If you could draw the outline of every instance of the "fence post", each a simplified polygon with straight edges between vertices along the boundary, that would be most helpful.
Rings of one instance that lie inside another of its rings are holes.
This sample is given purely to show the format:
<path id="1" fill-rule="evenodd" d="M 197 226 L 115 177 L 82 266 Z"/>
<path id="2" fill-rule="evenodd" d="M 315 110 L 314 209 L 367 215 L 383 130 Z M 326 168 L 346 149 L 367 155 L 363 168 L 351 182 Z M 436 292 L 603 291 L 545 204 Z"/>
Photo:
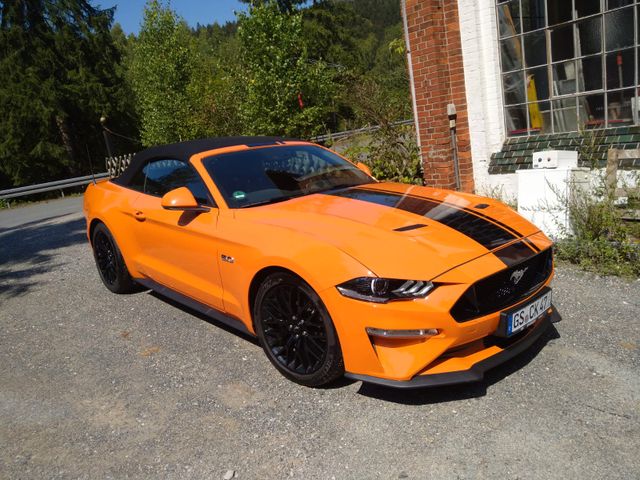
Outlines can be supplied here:
<path id="1" fill-rule="evenodd" d="M 618 162 L 619 150 L 612 148 L 610 148 L 607 153 L 607 161 L 605 177 L 605 183 L 607 190 L 607 195 L 611 197 L 615 196 L 617 185 L 617 176 Z"/>

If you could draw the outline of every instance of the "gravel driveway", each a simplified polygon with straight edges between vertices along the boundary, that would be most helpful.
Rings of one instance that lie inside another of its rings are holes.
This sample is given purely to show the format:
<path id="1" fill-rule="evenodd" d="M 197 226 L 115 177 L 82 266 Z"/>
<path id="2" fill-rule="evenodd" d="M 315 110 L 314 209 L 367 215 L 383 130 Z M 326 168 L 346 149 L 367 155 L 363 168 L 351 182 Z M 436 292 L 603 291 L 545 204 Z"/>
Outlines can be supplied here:
<path id="1" fill-rule="evenodd" d="M 564 320 L 528 352 L 489 373 L 483 383 L 450 388 L 404 392 L 345 381 L 322 391 L 297 386 L 278 375 L 255 342 L 149 292 L 117 297 L 101 285 L 85 236 L 79 198 L 0 212 L 0 478 L 169 478 L 310 479 L 587 478 L 640 479 L 640 283 L 585 274 L 563 265 L 554 280 L 555 302 Z"/>

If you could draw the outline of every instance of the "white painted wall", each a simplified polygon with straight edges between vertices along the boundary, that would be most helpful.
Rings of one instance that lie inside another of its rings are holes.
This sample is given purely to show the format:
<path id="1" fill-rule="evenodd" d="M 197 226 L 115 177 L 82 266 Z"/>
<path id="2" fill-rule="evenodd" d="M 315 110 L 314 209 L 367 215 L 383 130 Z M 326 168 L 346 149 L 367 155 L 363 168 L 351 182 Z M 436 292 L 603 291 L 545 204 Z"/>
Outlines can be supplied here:
<path id="1" fill-rule="evenodd" d="M 505 139 L 505 130 L 503 118 L 503 105 L 500 68 L 497 23 L 495 11 L 495 0 L 457 0 L 458 4 L 468 115 L 476 192 L 482 194 L 487 194 L 501 191 L 505 198 L 517 198 L 517 179 L 515 174 L 499 175 L 489 175 L 488 170 L 491 154 L 500 150 Z"/>

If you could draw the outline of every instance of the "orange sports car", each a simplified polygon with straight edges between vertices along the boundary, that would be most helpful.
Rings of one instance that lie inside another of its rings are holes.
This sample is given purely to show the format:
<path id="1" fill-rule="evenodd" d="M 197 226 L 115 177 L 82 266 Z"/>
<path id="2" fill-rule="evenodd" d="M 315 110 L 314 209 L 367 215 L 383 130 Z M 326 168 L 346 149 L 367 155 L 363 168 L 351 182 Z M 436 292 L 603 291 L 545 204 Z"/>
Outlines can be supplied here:
<path id="1" fill-rule="evenodd" d="M 322 386 L 341 376 L 401 388 L 443 385 L 480 380 L 486 370 L 528 348 L 557 317 L 549 285 L 553 275 L 552 243 L 539 229 L 499 202 L 474 195 L 419 186 L 375 181 L 364 164 L 355 165 L 328 149 L 308 142 L 270 137 L 239 137 L 199 140 L 151 148 L 138 153 L 121 176 L 89 186 L 83 199 L 88 234 L 101 280 L 114 293 L 131 292 L 139 284 L 203 312 L 221 322 L 256 336 L 273 365 L 287 378 L 307 386 Z"/>

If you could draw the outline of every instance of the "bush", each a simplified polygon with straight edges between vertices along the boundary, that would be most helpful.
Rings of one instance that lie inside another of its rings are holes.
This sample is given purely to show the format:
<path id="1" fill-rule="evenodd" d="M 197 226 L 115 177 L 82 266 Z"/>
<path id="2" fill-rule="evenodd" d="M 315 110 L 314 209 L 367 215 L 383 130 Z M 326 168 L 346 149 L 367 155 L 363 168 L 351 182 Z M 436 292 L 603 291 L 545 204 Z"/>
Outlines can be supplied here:
<path id="1" fill-rule="evenodd" d="M 382 181 L 390 181 L 415 184 L 423 184 L 423 178 L 420 166 L 420 159 L 413 126 L 386 124 L 379 129 L 371 133 L 365 144 L 350 147 L 344 153 L 350 160 L 363 162 L 371 169 L 373 176 Z"/>
<path id="2" fill-rule="evenodd" d="M 606 186 L 606 182 L 601 177 L 596 188 L 591 191 L 576 190 L 562 201 L 566 202 L 572 233 L 556 243 L 557 257 L 578 265 L 587 270 L 607 275 L 640 276 L 640 244 L 638 240 L 638 225 L 631 222 L 625 222 L 622 218 L 623 210 L 615 205 L 613 192 Z"/>

